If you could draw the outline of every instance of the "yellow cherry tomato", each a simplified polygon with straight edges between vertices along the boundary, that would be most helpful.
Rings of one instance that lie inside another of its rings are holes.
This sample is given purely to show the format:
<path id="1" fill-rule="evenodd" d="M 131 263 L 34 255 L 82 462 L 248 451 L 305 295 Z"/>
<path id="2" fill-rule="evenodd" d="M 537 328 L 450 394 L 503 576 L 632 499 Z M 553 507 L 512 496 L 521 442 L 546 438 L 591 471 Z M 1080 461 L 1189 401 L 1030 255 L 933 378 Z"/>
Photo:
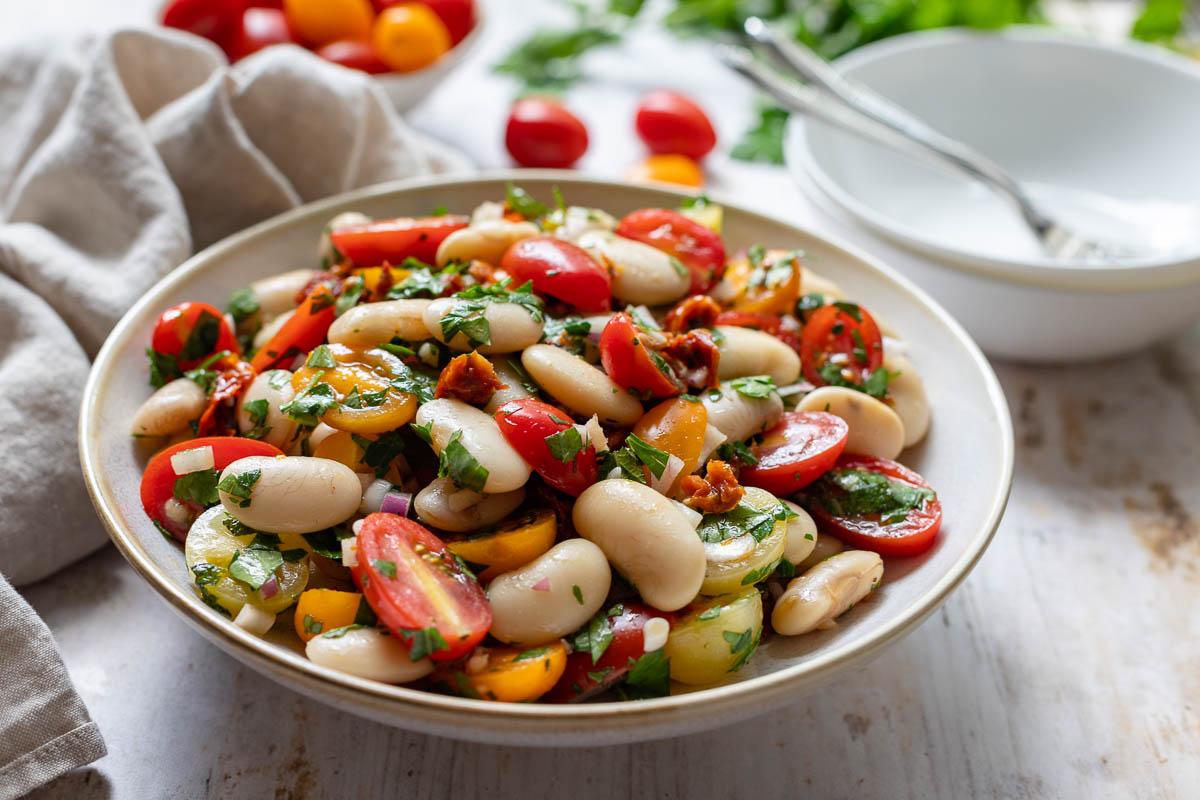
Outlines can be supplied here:
<path id="1" fill-rule="evenodd" d="M 321 421 L 336 429 L 356 434 L 377 434 L 394 430 L 410 421 L 415 415 L 418 403 L 415 394 L 402 392 L 391 386 L 390 378 L 399 368 L 399 360 L 382 349 L 354 350 L 343 345 L 331 344 L 313 351 L 304 365 L 294 373 L 291 383 L 298 399 L 304 392 L 315 397 L 321 392 L 328 396 L 328 390 L 318 388 L 319 384 L 328 384 L 337 402 L 322 414 Z M 330 366 L 324 354 L 332 355 L 336 365 Z"/>
<path id="2" fill-rule="evenodd" d="M 294 613 L 294 627 L 299 637 L 306 642 L 313 637 L 354 623 L 364 605 L 363 595 L 355 592 L 348 592 L 330 589 L 310 589 L 303 592 L 298 599 Z"/>
<path id="3" fill-rule="evenodd" d="M 632 433 L 657 448 L 680 458 L 685 464 L 666 495 L 671 496 L 676 493 L 683 478 L 696 470 L 703 447 L 707 425 L 707 412 L 703 404 L 678 397 L 662 401 L 644 414 L 634 426 Z"/>
<path id="4" fill-rule="evenodd" d="M 285 15 L 293 32 L 301 41 L 314 47 L 318 47 L 334 41 L 345 39 L 364 40 L 370 35 L 374 13 L 370 0 L 284 0 L 283 6 Z"/>
<path id="5" fill-rule="evenodd" d="M 396 72 L 409 72 L 424 68 L 434 62 L 450 49 L 451 41 L 449 32 L 442 20 L 423 3 L 405 3 L 388 7 L 376 19 L 372 33 L 372 41 L 379 58 Z"/>
<path id="6" fill-rule="evenodd" d="M 665 650 L 672 680 L 689 685 L 704 685 L 722 680 L 742 667 L 754 653 L 762 634 L 763 610 L 761 595 L 755 588 L 749 587 L 738 592 L 713 598 L 701 597 L 683 610 L 678 620 L 671 628 Z"/>
<path id="7" fill-rule="evenodd" d="M 785 313 L 791 311 L 800 295 L 802 268 L 798 257 L 791 251 L 771 250 L 759 257 L 752 258 L 746 257 L 730 262 L 727 266 L 724 279 L 735 288 L 736 293 L 731 304 L 733 310 L 760 313 Z"/>
<path id="8" fill-rule="evenodd" d="M 656 154 L 650 156 L 630 169 L 625 175 L 629 180 L 637 182 L 664 182 L 698 188 L 703 186 L 704 180 L 703 172 L 697 162 L 685 156 L 677 154 Z"/>
<path id="9" fill-rule="evenodd" d="M 314 457 L 329 459 L 345 465 L 357 473 L 376 473 L 375 468 L 365 462 L 365 450 L 356 439 L 374 441 L 380 438 L 375 434 L 355 434 L 345 431 L 337 431 L 324 438 L 312 453 Z M 382 477 L 394 484 L 400 484 L 404 478 L 401 468 L 406 466 L 403 456 L 399 455 L 389 465 L 387 473 Z"/>
<path id="10" fill-rule="evenodd" d="M 534 700 L 549 691 L 563 674 L 566 664 L 566 648 L 562 640 L 533 649 L 478 647 L 468 658 L 466 664 L 458 668 L 442 667 L 435 672 L 432 679 L 435 683 L 442 683 L 458 694 L 479 699 L 504 702 L 520 702 Z"/>
<path id="11" fill-rule="evenodd" d="M 364 288 L 368 293 L 375 294 L 383 275 L 383 266 L 354 269 L 351 274 L 361 277 Z M 402 282 L 410 274 L 409 270 L 391 266 L 389 270 L 391 274 L 391 285 L 394 286 Z"/>
<path id="12" fill-rule="evenodd" d="M 537 509 L 511 518 L 482 533 L 468 538 L 447 542 L 447 547 L 465 561 L 477 566 L 487 565 L 477 576 L 481 583 L 486 583 L 500 574 L 514 570 L 532 561 L 548 551 L 555 541 L 557 526 L 555 514 L 547 509 Z"/>

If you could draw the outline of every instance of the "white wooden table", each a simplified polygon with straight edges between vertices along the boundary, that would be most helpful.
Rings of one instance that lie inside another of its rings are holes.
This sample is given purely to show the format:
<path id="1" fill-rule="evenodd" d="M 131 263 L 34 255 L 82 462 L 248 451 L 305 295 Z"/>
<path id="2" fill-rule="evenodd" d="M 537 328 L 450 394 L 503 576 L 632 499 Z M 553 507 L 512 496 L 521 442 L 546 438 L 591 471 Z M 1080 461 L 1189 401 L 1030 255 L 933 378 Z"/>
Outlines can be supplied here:
<path id="1" fill-rule="evenodd" d="M 924 626 L 865 668 L 764 718 L 681 739 L 589 750 L 535 750 L 466 744 L 387 728 L 329 708 L 260 678 L 190 632 L 110 548 L 24 593 L 55 632 L 69 670 L 108 741 L 110 755 L 35 792 L 34 797 L 196 798 L 441 797 L 750 797 L 1200 797 L 1200 449 L 1200 327 L 1163 346 L 1128 358 L 1088 366 L 1043 368 L 996 364 L 1017 426 L 1017 476 L 1007 514 L 991 548 L 969 579 Z M 657 57 L 654 74 L 617 55 L 596 58 L 588 70 L 608 77 L 569 96 L 591 128 L 593 143 L 582 169 L 617 176 L 639 153 L 628 122 L 638 92 L 652 84 L 684 87 L 705 101 L 727 143 L 745 126 L 748 93 L 718 70 L 696 70 L 686 47 L 674 45 Z M 537 16 L 501 2 L 481 53 L 411 117 L 415 125 L 467 150 L 482 166 L 505 166 L 500 129 L 512 87 L 485 70 L 518 34 L 509 20 Z M 755 207 L 805 223 L 814 214 L 783 170 L 712 160 L 712 186 Z M 4 38 L 50 23 L 75 2 L 46 0 L 35 10 L 4 0 L 18 20 Z M 151 3 L 94 3 L 67 22 L 138 20 Z"/>

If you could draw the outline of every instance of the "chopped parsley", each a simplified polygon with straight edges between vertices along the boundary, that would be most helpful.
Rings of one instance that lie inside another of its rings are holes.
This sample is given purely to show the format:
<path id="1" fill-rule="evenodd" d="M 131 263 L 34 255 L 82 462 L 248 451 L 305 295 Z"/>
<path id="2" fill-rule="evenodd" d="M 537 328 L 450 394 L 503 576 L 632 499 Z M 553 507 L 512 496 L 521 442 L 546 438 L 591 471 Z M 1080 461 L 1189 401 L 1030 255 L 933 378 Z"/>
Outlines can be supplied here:
<path id="1" fill-rule="evenodd" d="M 324 414 L 338 405 L 338 401 L 336 393 L 331 385 L 320 380 L 323 373 L 318 373 L 317 378 L 304 391 L 297 395 L 288 403 L 282 406 L 280 410 L 292 420 L 309 427 L 315 427 Z"/>
<path id="2" fill-rule="evenodd" d="M 400 628 L 401 635 L 410 650 L 410 659 L 414 662 L 419 661 L 433 653 L 448 649 L 448 644 L 436 627 L 420 629 L 412 629 Z"/>
<path id="3" fill-rule="evenodd" d="M 207 311 L 201 311 L 197 317 L 190 332 L 180 351 L 179 358 L 185 362 L 198 360 L 211 353 L 216 347 L 220 334 L 221 318 Z"/>
<path id="4" fill-rule="evenodd" d="M 316 347 L 310 354 L 305 363 L 305 366 L 322 369 L 336 368 L 340 366 L 327 345 L 322 344 Z"/>
<path id="5" fill-rule="evenodd" d="M 718 543 L 748 534 L 759 543 L 771 533 L 776 522 L 787 520 L 796 515 L 785 504 L 779 503 L 774 507 L 763 510 L 754 508 L 743 500 L 731 510 L 720 514 L 705 514 L 696 530 L 701 540 L 706 543 Z"/>
<path id="6" fill-rule="evenodd" d="M 452 295 L 456 302 L 441 318 L 440 325 L 444 340 L 449 342 L 459 333 L 463 334 L 471 345 L 491 345 L 490 326 L 485 314 L 489 305 L 496 303 L 510 303 L 520 305 L 528 311 L 535 322 L 541 322 L 544 318 L 541 300 L 533 293 L 531 280 L 513 290 L 507 289 L 512 279 L 506 278 L 499 283 L 487 286 L 476 285 Z"/>
<path id="7" fill-rule="evenodd" d="M 645 653 L 635 661 L 631 657 L 628 664 L 630 668 L 624 682 L 623 693 L 629 699 L 646 699 L 667 696 L 669 692 L 669 658 L 665 657 L 664 649 L 660 649 Z"/>
<path id="8" fill-rule="evenodd" d="M 239 551 L 234 557 L 229 566 L 229 574 L 234 578 L 244 583 L 256 592 L 272 577 L 274 573 L 284 562 L 284 556 L 279 550 L 263 545 L 252 544 L 245 549 Z"/>
<path id="9" fill-rule="evenodd" d="M 539 392 L 539 388 L 532 378 L 524 368 L 519 359 L 509 357 L 506 361 L 508 365 L 514 372 L 517 376 L 521 386 L 532 395 L 536 396 Z"/>
<path id="10" fill-rule="evenodd" d="M 261 469 L 256 468 L 237 473 L 230 473 L 225 475 L 218 484 L 217 488 L 222 491 L 237 503 L 240 508 L 250 507 L 253 487 L 261 477 Z"/>
<path id="11" fill-rule="evenodd" d="M 777 388 L 772 378 L 765 375 L 759 375 L 735 379 L 730 382 L 731 387 L 744 396 L 760 399 L 769 397 Z"/>
<path id="12" fill-rule="evenodd" d="M 341 404 L 347 407 L 356 410 L 377 407 L 383 404 L 387 398 L 388 392 L 386 388 L 375 392 L 361 393 L 356 384 L 345 398 Z"/>
<path id="13" fill-rule="evenodd" d="M 798 299 L 795 308 L 796 316 L 802 320 L 806 318 L 807 313 L 814 311 L 822 307 L 826 304 L 824 295 L 817 293 L 810 293 L 802 296 Z"/>
<path id="14" fill-rule="evenodd" d="M 577 355 L 584 355 L 587 350 L 587 343 L 586 338 L 592 327 L 589 321 L 578 316 L 569 316 L 561 319 L 550 317 L 545 320 L 542 342 L 553 344 L 569 351 Z"/>
<path id="15" fill-rule="evenodd" d="M 549 651 L 549 647 L 542 647 L 540 648 L 532 649 L 523 651 L 513 658 L 513 662 L 536 659 L 546 655 Z"/>
<path id="16" fill-rule="evenodd" d="M 536 219 L 548 214 L 550 209 L 523 189 L 510 182 L 507 186 L 506 199 L 507 208 L 528 220 Z"/>
<path id="17" fill-rule="evenodd" d="M 585 602 L 581 588 L 577 584 L 572 586 L 572 592 L 575 598 L 579 605 L 584 605 Z"/>
<path id="18" fill-rule="evenodd" d="M 571 462 L 585 446 L 579 429 L 573 426 L 546 437 L 545 441 L 553 457 L 563 463 Z"/>
<path id="19" fill-rule="evenodd" d="M 373 441 L 352 433 L 352 439 L 359 448 L 363 450 L 362 462 L 373 469 L 377 478 L 382 478 L 389 470 L 392 463 L 405 449 L 403 437 L 398 430 L 388 432 L 380 435 Z"/>
<path id="20" fill-rule="evenodd" d="M 611 643 L 614 635 L 609 620 L 617 606 L 607 612 L 599 612 L 582 628 L 571 639 L 572 649 L 577 652 L 590 652 L 593 665 L 597 662 Z"/>
<path id="21" fill-rule="evenodd" d="M 349 632 L 366 628 L 366 625 L 355 623 L 330 630 L 322 634 L 323 638 L 340 638 Z"/>
<path id="22" fill-rule="evenodd" d="M 211 468 L 189 473 L 176 478 L 173 489 L 174 497 L 182 501 L 190 501 L 204 507 L 214 506 L 221 501 L 218 494 L 218 475 L 216 469 Z"/>
<path id="23" fill-rule="evenodd" d="M 422 369 L 418 369 L 401 364 L 402 369 L 392 375 L 391 386 L 399 392 L 416 395 L 420 403 L 427 403 L 434 399 L 434 395 L 436 388 L 437 378 L 430 375 Z"/>
<path id="24" fill-rule="evenodd" d="M 311 614 L 306 614 L 303 618 L 302 623 L 304 631 L 315 636 L 316 635 L 321 633 L 324 625 L 322 621 L 316 620 Z"/>
<path id="25" fill-rule="evenodd" d="M 368 627 L 372 627 L 378 624 L 378 617 L 363 595 L 360 600 L 354 620 L 354 624 L 363 625 Z"/>
<path id="26" fill-rule="evenodd" d="M 669 460 L 669 454 L 653 446 L 631 433 L 625 440 L 626 445 L 637 457 L 640 462 L 650 469 L 655 478 L 661 478 Z"/>
<path id="27" fill-rule="evenodd" d="M 736 672 L 744 665 L 757 647 L 761 633 L 761 628 L 756 636 L 753 629 L 748 629 L 740 633 L 729 631 L 723 632 L 722 636 L 730 645 L 731 654 L 739 656 L 731 666 L 728 672 Z"/>
<path id="28" fill-rule="evenodd" d="M 844 313 L 845 313 L 857 322 L 861 323 L 863 319 L 860 307 L 856 304 L 849 302 L 836 301 L 832 305 Z"/>
<path id="29" fill-rule="evenodd" d="M 722 443 L 717 449 L 716 454 L 721 460 L 730 461 L 738 460 L 748 466 L 754 466 L 758 464 L 759 460 L 745 443 L 740 441 Z"/>
<path id="30" fill-rule="evenodd" d="M 808 489 L 808 495 L 830 514 L 844 518 L 855 518 L 878 514 L 880 524 L 886 525 L 902 522 L 911 510 L 922 507 L 926 502 L 934 500 L 937 495 L 930 489 L 924 489 L 889 480 L 884 474 L 862 470 L 845 469 L 829 471 Z"/>
<path id="31" fill-rule="evenodd" d="M 254 291 L 247 287 L 235 291 L 230 297 L 226 309 L 234 319 L 235 324 L 239 325 L 260 310 L 260 304 Z"/>
<path id="32" fill-rule="evenodd" d="M 340 561 L 342 557 L 341 540 L 353 537 L 353 533 L 349 526 L 341 525 L 319 531 L 302 535 L 314 553 L 332 559 Z"/>
<path id="33" fill-rule="evenodd" d="M 776 569 L 778 575 L 785 580 L 790 580 L 796 575 L 797 569 L 797 565 L 793 563 L 786 558 L 781 558 Z"/>
<path id="34" fill-rule="evenodd" d="M 380 559 L 371 560 L 371 566 L 386 577 L 394 579 L 396 576 L 396 566 L 393 561 Z"/>
<path id="35" fill-rule="evenodd" d="M 253 427 L 242 435 L 246 438 L 262 440 L 271 430 L 273 426 L 265 425 L 269 411 L 269 401 L 265 398 L 261 398 L 244 403 L 243 408 L 249 416 Z"/>
<path id="36" fill-rule="evenodd" d="M 745 575 L 741 580 L 740 585 L 745 586 L 749 586 L 764 580 L 773 573 L 781 561 L 777 559 L 756 570 L 752 570 Z"/>
<path id="37" fill-rule="evenodd" d="M 721 605 L 717 605 L 706 610 L 698 615 L 697 620 L 709 620 L 719 618 L 723 609 Z"/>
<path id="38" fill-rule="evenodd" d="M 348 281 L 338 298 L 335 304 L 335 316 L 340 316 L 353 307 L 358 304 L 365 291 L 365 286 L 361 277 L 352 282 Z"/>
<path id="39" fill-rule="evenodd" d="M 448 476 L 457 487 L 482 492 L 490 472 L 481 465 L 461 442 L 462 430 L 455 430 L 439 456 L 438 476 Z"/>
<path id="40" fill-rule="evenodd" d="M 409 256 L 401 265 L 401 269 L 408 269 L 408 274 L 401 282 L 390 289 L 387 294 L 388 300 L 418 298 L 422 297 L 435 298 L 444 294 L 449 287 L 452 278 L 463 270 L 463 265 L 455 263 L 449 265 L 435 272 L 432 267 Z"/>
<path id="41" fill-rule="evenodd" d="M 175 355 L 160 353 L 148 347 L 145 352 L 149 360 L 149 383 L 154 388 L 160 388 L 169 382 L 182 376 L 182 370 Z"/>

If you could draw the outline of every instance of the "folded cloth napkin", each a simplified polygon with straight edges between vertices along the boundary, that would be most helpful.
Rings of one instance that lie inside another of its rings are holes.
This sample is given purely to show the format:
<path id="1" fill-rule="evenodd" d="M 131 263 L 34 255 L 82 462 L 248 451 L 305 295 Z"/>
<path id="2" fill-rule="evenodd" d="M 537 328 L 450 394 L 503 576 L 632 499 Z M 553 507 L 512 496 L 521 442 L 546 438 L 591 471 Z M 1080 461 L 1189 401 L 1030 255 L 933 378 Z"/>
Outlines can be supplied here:
<path id="1" fill-rule="evenodd" d="M 213 44 L 171 30 L 130 30 L 74 41 L 32 41 L 0 54 L 0 417 L 8 423 L 0 440 L 0 572 L 16 585 L 38 580 L 101 546 L 106 539 L 85 491 L 77 459 L 76 418 L 89 362 L 118 318 L 145 290 L 194 251 L 255 222 L 320 197 L 389 179 L 466 169 L 464 158 L 409 130 L 368 77 L 327 63 L 296 47 L 272 47 L 230 68 Z M 77 735 L 88 723 L 87 713 L 71 688 L 46 629 L 0 576 L 0 683 L 8 682 L 0 698 L 0 798 L 18 795 L 52 776 L 103 754 L 103 744 L 95 734 Z"/>

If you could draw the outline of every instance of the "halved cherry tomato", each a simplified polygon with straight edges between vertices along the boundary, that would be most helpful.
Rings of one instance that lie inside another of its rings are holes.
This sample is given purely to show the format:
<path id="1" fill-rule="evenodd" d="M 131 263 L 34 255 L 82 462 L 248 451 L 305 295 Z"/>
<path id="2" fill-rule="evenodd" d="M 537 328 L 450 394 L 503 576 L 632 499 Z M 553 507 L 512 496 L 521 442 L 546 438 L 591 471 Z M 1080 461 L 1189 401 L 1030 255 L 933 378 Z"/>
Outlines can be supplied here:
<path id="1" fill-rule="evenodd" d="M 318 46 L 342 39 L 366 39 L 370 33 L 374 12 L 369 0 L 284 0 L 283 7 L 289 21 L 298 39 L 312 46 Z"/>
<path id="2" fill-rule="evenodd" d="M 504 702 L 528 702 L 537 699 L 553 688 L 563 673 L 567 659 L 567 649 L 562 640 L 536 648 L 506 647 L 495 648 L 487 647 L 476 648 L 465 665 L 455 668 L 448 665 L 437 669 L 430 679 L 436 684 L 442 684 L 455 693 L 476 699 Z"/>
<path id="3" fill-rule="evenodd" d="M 372 29 L 371 40 L 377 54 L 392 69 L 398 72 L 412 72 L 430 65 L 452 47 L 450 34 L 442 20 L 424 3 L 410 2 L 390 6 L 380 13 Z"/>
<path id="4" fill-rule="evenodd" d="M 662 358 L 644 343 L 645 332 L 636 325 L 628 313 L 620 312 L 612 317 L 602 331 L 600 345 L 601 361 L 609 377 L 620 386 L 653 397 L 668 397 L 681 394 L 685 388 Z"/>
<path id="5" fill-rule="evenodd" d="M 611 279 L 607 270 L 585 250 L 565 240 L 547 236 L 540 236 L 521 240 L 510 246 L 501 259 L 499 267 L 513 277 L 514 285 L 521 285 L 531 280 L 535 291 L 569 303 L 580 311 L 589 312 L 608 311 L 611 302 L 610 287 Z"/>
<path id="6" fill-rule="evenodd" d="M 513 104 L 506 126 L 505 142 L 508 152 L 519 165 L 527 167 L 565 168 L 570 166 L 586 152 L 588 145 L 587 130 L 581 121 L 556 101 L 542 97 L 526 97 Z"/>
<path id="7" fill-rule="evenodd" d="M 675 495 L 683 478 L 696 470 L 702 453 L 707 425 L 707 410 L 702 403 L 676 397 L 665 400 L 648 410 L 637 422 L 631 432 L 647 443 L 682 460 L 683 466 L 671 487 L 663 493 L 670 497 Z"/>
<path id="8" fill-rule="evenodd" d="M 377 266 L 386 262 L 395 265 L 400 264 L 410 256 L 427 264 L 435 263 L 437 249 L 443 240 L 452 233 L 467 226 L 469 217 L 448 214 L 435 217 L 382 220 L 338 229 L 330 233 L 330 238 L 337 249 L 357 266 Z"/>
<path id="9" fill-rule="evenodd" d="M 233 30 L 243 10 L 242 0 L 173 0 L 164 6 L 161 19 L 163 25 L 187 31 L 217 42 Z"/>
<path id="10" fill-rule="evenodd" d="M 804 496 L 804 506 L 811 513 L 821 530 L 828 532 L 849 546 L 876 552 L 885 557 L 906 557 L 918 555 L 931 547 L 941 525 L 942 511 L 940 502 L 935 495 L 926 498 L 917 506 L 908 510 L 903 519 L 891 522 L 881 519 L 879 512 L 853 516 L 842 516 L 823 495 L 824 491 L 831 491 L 822 482 L 809 489 Z M 932 491 L 932 487 L 916 472 L 896 462 L 883 458 L 855 455 L 842 455 L 833 467 L 833 471 L 856 470 L 881 476 L 894 484 Z"/>
<path id="11" fill-rule="evenodd" d="M 416 413 L 418 402 L 415 394 L 400 391 L 391 385 L 391 373 L 400 367 L 395 356 L 380 349 L 355 350 L 339 344 L 331 344 L 321 350 L 332 356 L 337 365 L 314 364 L 312 357 L 292 375 L 292 386 L 297 397 L 310 391 L 316 383 L 328 384 L 337 402 L 320 416 L 320 420 L 331 427 L 356 434 L 379 434 L 394 430 L 409 422 Z"/>
<path id="12" fill-rule="evenodd" d="M 651 618 L 662 618 L 674 625 L 676 614 L 660 611 L 639 603 L 623 603 L 619 613 L 608 618 L 612 639 L 600 658 L 594 661 L 590 652 L 580 651 L 568 656 L 565 670 L 558 682 L 545 698 L 553 703 L 578 702 L 609 688 L 624 678 L 633 664 L 646 652 L 644 644 L 644 627 Z"/>
<path id="13" fill-rule="evenodd" d="M 419 640 L 427 646 L 434 661 L 452 661 L 466 654 L 486 635 L 492 620 L 492 609 L 477 580 L 460 567 L 456 559 L 441 540 L 417 522 L 393 514 L 373 513 L 365 518 L 357 536 L 357 565 L 351 568 L 352 575 L 382 624 L 411 647 Z"/>
<path id="14" fill-rule="evenodd" d="M 842 381 L 861 385 L 883 362 L 882 337 L 874 320 L 865 309 L 850 303 L 838 303 L 817 309 L 804 328 L 801 343 L 801 358 L 804 377 L 818 387 Z"/>
<path id="15" fill-rule="evenodd" d="M 649 208 L 633 212 L 622 219 L 615 230 L 618 235 L 646 243 L 675 257 L 686 266 L 691 274 L 690 294 L 704 294 L 724 275 L 726 252 L 721 237 L 711 229 L 675 211 L 658 208 Z"/>
<path id="16" fill-rule="evenodd" d="M 278 44 L 296 43 L 284 12 L 278 9 L 251 7 L 243 13 L 238 26 L 226 39 L 223 48 L 231 62 L 237 61 L 271 45 Z"/>
<path id="17" fill-rule="evenodd" d="M 447 546 L 470 565 L 471 570 L 478 570 L 477 576 L 481 583 L 487 584 L 498 575 L 514 570 L 529 563 L 546 552 L 554 545 L 558 527 L 555 511 L 543 508 L 527 511 L 502 521 L 493 527 L 470 535 L 464 538 L 447 540 Z"/>
<path id="18" fill-rule="evenodd" d="M 586 488 L 596 482 L 598 472 L 596 450 L 585 435 L 578 432 L 570 418 L 554 407 L 535 398 L 524 398 L 506 403 L 498 408 L 494 416 L 506 440 L 531 467 L 548 483 L 562 491 L 577 497 Z"/>
<path id="19" fill-rule="evenodd" d="M 348 592 L 331 589 L 308 589 L 299 595 L 294 612 L 294 628 L 298 636 L 305 642 L 317 635 L 353 624 L 358 616 L 364 597 L 358 592 Z"/>
<path id="20" fill-rule="evenodd" d="M 753 447 L 753 453 L 758 459 L 758 464 L 740 471 L 740 481 L 744 484 L 765 489 L 780 497 L 787 496 L 813 482 L 833 466 L 845 447 L 850 429 L 844 420 L 828 412 L 786 412 L 778 424 L 764 433 L 761 443 Z"/>
<path id="21" fill-rule="evenodd" d="M 277 448 L 264 442 L 236 437 L 203 437 L 176 444 L 157 453 L 149 462 L 143 474 L 140 486 L 140 498 L 146 514 L 179 541 L 185 541 L 192 520 L 203 511 L 204 507 L 190 499 L 181 499 L 174 496 L 175 484 L 179 477 L 172 466 L 171 457 L 183 451 L 207 447 L 211 447 L 213 452 L 214 469 L 219 472 L 234 461 L 250 456 L 280 456 L 284 454 Z M 168 501 L 173 499 L 180 503 L 179 514 L 169 515 L 166 509 Z"/>
<path id="22" fill-rule="evenodd" d="M 240 353 L 236 337 L 221 312 L 213 306 L 206 303 L 185 302 L 168 309 L 159 316 L 152 333 L 151 346 L 158 353 L 175 357 L 181 369 L 192 369 L 214 353 L 226 350 L 235 355 Z"/>
<path id="23" fill-rule="evenodd" d="M 356 69 L 371 74 L 380 74 L 389 72 L 390 68 L 379 57 L 370 43 L 363 40 L 344 39 L 331 42 L 317 49 L 315 54 L 329 61 L 352 69 Z"/>
<path id="24" fill-rule="evenodd" d="M 730 262 L 726 269 L 725 280 L 737 291 L 730 304 L 733 310 L 757 313 L 783 314 L 792 310 L 801 290 L 802 270 L 798 255 L 794 251 L 772 250 L 764 252 L 753 248 L 748 255 Z"/>
<path id="25" fill-rule="evenodd" d="M 716 134 L 706 114 L 692 100 L 676 92 L 665 90 L 655 90 L 646 94 L 638 105 L 635 121 L 637 133 L 652 153 L 664 154 L 681 154 L 696 160 L 703 158 L 716 144 Z"/>
<path id="26" fill-rule="evenodd" d="M 250 364 L 260 373 L 272 368 L 300 353 L 306 353 L 323 343 L 336 314 L 334 306 L 337 298 L 333 291 L 323 284 L 317 284 L 300 304 L 293 314 L 254 356 Z"/>

